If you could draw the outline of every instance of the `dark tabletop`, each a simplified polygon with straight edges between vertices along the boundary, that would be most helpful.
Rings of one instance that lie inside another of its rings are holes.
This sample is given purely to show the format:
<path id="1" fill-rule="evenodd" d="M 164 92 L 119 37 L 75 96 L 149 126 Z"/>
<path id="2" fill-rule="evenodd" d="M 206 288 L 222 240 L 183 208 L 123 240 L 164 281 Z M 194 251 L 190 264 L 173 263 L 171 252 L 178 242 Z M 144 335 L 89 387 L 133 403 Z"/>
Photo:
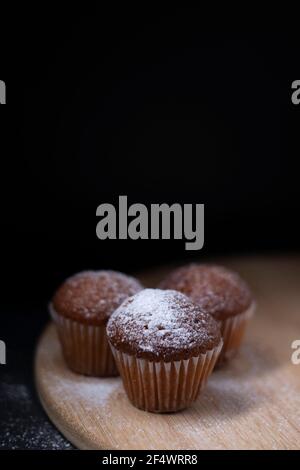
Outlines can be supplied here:
<path id="1" fill-rule="evenodd" d="M 1 308 L 1 318 L 0 339 L 6 343 L 6 365 L 0 365 L 0 449 L 73 449 L 72 445 L 62 436 L 49 420 L 41 406 L 35 389 L 33 368 L 35 347 L 39 336 L 48 320 L 46 306 L 37 307 Z"/>

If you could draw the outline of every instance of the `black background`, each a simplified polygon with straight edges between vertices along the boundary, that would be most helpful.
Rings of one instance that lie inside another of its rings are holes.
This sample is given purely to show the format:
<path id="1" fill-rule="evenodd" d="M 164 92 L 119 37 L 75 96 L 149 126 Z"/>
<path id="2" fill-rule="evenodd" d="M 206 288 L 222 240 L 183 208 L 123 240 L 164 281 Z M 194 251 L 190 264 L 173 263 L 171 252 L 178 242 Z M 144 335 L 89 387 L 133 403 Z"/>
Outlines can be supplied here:
<path id="1" fill-rule="evenodd" d="M 299 78 L 299 35 L 297 31 L 209 28 L 203 25 L 202 9 L 183 8 L 142 10 L 116 7 L 108 10 L 87 13 L 28 11 L 2 27 L 0 77 L 7 83 L 7 105 L 0 108 L 1 130 L 1 198 L 2 334 L 11 349 L 9 380 L 30 383 L 31 369 L 20 367 L 20 355 L 30 362 L 34 342 L 46 318 L 46 303 L 59 283 L 68 275 L 83 269 L 111 268 L 131 272 L 152 266 L 193 257 L 196 252 L 185 252 L 183 241 L 122 240 L 101 241 L 96 238 L 96 207 L 103 202 L 117 203 L 119 195 L 128 194 L 129 203 L 139 202 L 147 205 L 158 202 L 205 203 L 205 247 L 196 255 L 204 258 L 223 254 L 283 252 L 299 250 L 299 126 L 300 108 L 291 103 L 291 82 Z"/>
<path id="2" fill-rule="evenodd" d="M 299 211 L 298 130 L 300 109 L 291 103 L 291 84 L 298 76 L 297 36 L 294 32 L 203 30 L 200 10 L 187 8 L 168 11 L 148 11 L 124 8 L 90 14 L 50 17 L 45 13 L 38 19 L 26 20 L 11 33 L 14 55 L 8 58 L 12 72 L 7 79 L 8 105 L 3 113 L 13 132 L 6 135 L 9 172 L 4 177 L 4 193 L 2 203 L 4 226 L 1 234 L 8 240 L 2 246 L 5 269 L 12 277 L 21 266 L 24 276 L 17 288 L 22 301 L 46 300 L 60 281 L 67 275 L 81 269 L 107 267 L 129 271 L 194 255 L 185 251 L 182 241 L 99 241 L 96 236 L 96 207 L 103 202 L 117 203 L 118 195 L 127 194 L 130 203 L 189 202 L 205 204 L 205 245 L 200 255 L 278 250 L 295 250 L 299 248 L 297 221 Z M 9 282 L 6 291 L 9 303 L 16 287 Z"/>

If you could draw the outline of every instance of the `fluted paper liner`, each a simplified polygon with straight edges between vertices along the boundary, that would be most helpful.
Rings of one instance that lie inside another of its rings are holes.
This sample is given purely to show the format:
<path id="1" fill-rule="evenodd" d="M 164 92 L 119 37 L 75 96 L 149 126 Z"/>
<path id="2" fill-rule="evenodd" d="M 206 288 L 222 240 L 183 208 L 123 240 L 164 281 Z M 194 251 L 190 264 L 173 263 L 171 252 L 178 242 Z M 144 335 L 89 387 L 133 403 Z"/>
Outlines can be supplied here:
<path id="1" fill-rule="evenodd" d="M 106 325 L 94 326 L 81 323 L 58 314 L 51 305 L 49 308 L 51 316 L 55 322 L 62 349 L 63 355 L 68 366 L 73 371 L 85 375 L 102 377 L 119 375 L 115 363 L 106 335 Z"/>
<path id="2" fill-rule="evenodd" d="M 219 366 L 231 359 L 235 355 L 239 349 L 244 336 L 245 330 L 249 319 L 253 316 L 255 308 L 255 304 L 253 303 L 247 310 L 240 314 L 229 318 L 220 322 L 221 332 L 223 340 L 223 347 L 218 359 L 216 365 Z"/>
<path id="3" fill-rule="evenodd" d="M 217 347 L 204 354 L 186 360 L 166 362 L 162 361 L 156 362 L 138 358 L 119 351 L 111 345 L 111 348 L 118 368 L 123 381 L 124 387 L 129 399 L 134 406 L 143 410 L 154 412 L 173 412 L 186 408 L 197 399 L 199 393 L 206 383 L 208 378 L 214 367 L 217 359 L 222 347 L 222 341 Z"/>

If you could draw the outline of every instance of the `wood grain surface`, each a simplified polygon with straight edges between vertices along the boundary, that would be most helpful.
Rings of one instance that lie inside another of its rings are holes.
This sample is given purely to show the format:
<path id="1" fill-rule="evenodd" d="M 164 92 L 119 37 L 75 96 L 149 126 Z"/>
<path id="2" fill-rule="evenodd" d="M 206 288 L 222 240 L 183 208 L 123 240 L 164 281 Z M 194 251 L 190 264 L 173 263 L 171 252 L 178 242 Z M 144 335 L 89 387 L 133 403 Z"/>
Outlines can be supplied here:
<path id="1" fill-rule="evenodd" d="M 37 388 L 42 403 L 51 420 L 71 442 L 81 449 L 278 449 L 300 449 L 300 365 L 294 365 L 291 360 L 292 350 L 291 343 L 300 337 L 300 257 L 290 256 L 275 258 L 250 258 L 231 260 L 212 260 L 238 270 L 251 286 L 257 301 L 257 311 L 247 332 L 244 344 L 238 356 L 226 367 L 213 373 L 207 386 L 197 401 L 190 409 L 174 414 L 159 415 L 147 413 L 134 408 L 129 402 L 123 390 L 120 378 L 102 379 L 82 377 L 69 371 L 63 360 L 54 327 L 49 325 L 40 340 L 36 353 L 35 371 Z M 155 285 L 170 268 L 163 268 L 139 276 L 149 286 Z"/>

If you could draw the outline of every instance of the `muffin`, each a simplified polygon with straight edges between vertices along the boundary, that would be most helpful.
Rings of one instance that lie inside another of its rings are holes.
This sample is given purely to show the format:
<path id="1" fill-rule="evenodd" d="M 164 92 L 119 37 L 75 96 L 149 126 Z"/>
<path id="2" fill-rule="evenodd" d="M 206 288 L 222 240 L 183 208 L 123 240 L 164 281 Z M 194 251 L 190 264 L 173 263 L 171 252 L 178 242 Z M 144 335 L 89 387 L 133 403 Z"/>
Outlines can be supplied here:
<path id="1" fill-rule="evenodd" d="M 125 299 L 141 290 L 143 286 L 135 279 L 122 273 L 111 271 L 84 271 L 69 278 L 61 285 L 54 295 L 50 307 L 50 313 L 56 325 L 64 357 L 69 368 L 75 372 L 86 375 L 95 376 L 112 376 L 118 374 L 109 346 L 106 335 L 106 324 L 111 314 Z"/>
<path id="2" fill-rule="evenodd" d="M 126 300 L 111 316 L 107 325 L 107 334 L 117 366 L 123 381 L 124 387 L 131 402 L 135 407 L 152 412 L 174 412 L 185 408 L 195 401 L 200 391 L 205 384 L 214 366 L 222 346 L 222 341 L 218 323 L 208 314 L 202 310 L 186 296 L 176 291 L 155 289 L 145 289 Z"/>
<path id="3" fill-rule="evenodd" d="M 235 355 L 241 344 L 248 321 L 253 314 L 255 305 L 250 291 L 247 285 L 238 274 L 220 266 L 199 264 L 190 264 L 173 271 L 160 283 L 159 287 L 163 289 L 173 289 L 181 292 L 188 296 L 203 309 L 212 315 L 220 324 L 223 341 L 223 348 L 218 360 L 218 366 Z"/>

